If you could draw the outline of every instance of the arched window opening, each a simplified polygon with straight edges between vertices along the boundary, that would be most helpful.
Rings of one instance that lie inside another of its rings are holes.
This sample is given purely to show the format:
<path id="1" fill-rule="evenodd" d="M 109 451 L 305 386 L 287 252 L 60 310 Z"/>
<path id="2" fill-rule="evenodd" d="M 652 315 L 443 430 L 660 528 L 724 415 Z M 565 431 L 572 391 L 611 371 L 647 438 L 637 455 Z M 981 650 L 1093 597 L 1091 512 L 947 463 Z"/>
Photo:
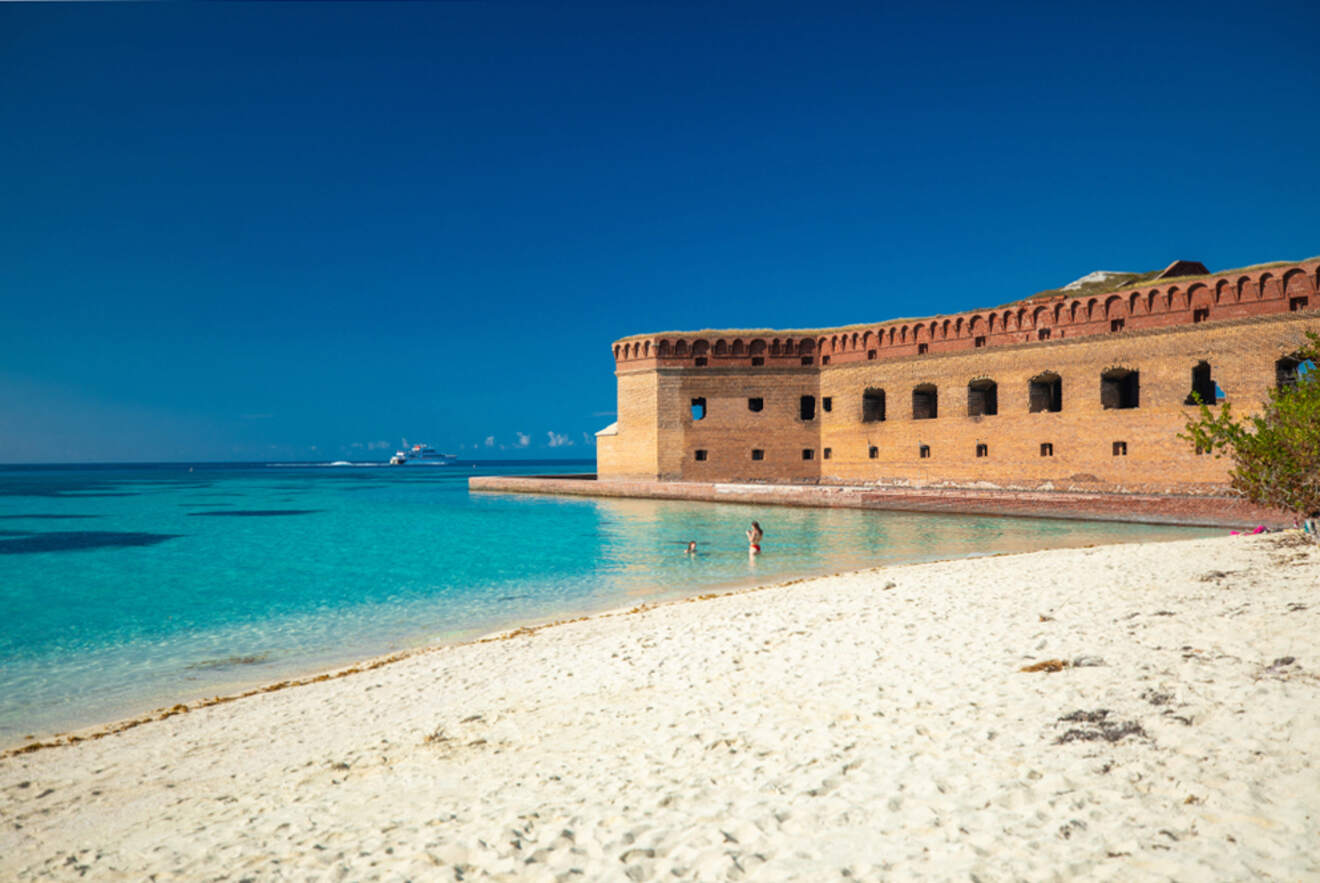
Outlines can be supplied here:
<path id="1" fill-rule="evenodd" d="M 1201 361 L 1192 370 L 1191 390 L 1184 403 L 1188 405 L 1196 405 L 1202 403 L 1213 406 L 1222 400 L 1222 395 L 1212 376 L 1211 366 L 1205 361 Z"/>
<path id="2" fill-rule="evenodd" d="M 867 388 L 863 394 L 862 407 L 862 423 L 881 422 L 885 420 L 885 393 L 883 389 L 873 388 Z"/>
<path id="3" fill-rule="evenodd" d="M 1139 407 L 1139 371 L 1117 368 L 1103 372 L 1101 376 L 1101 403 L 1103 409 L 1134 409 Z"/>
<path id="4" fill-rule="evenodd" d="M 980 379 L 970 382 L 968 388 L 968 416 L 975 417 L 997 415 L 997 385 L 994 381 L 987 379 Z"/>
<path id="5" fill-rule="evenodd" d="M 1032 378 L 1029 382 L 1029 413 L 1050 412 L 1058 412 L 1062 410 L 1061 378 L 1056 374 L 1047 372 Z"/>
<path id="6" fill-rule="evenodd" d="M 938 415 L 938 394 L 937 387 L 933 384 L 922 384 L 913 389 L 913 420 L 928 419 L 935 419 Z"/>

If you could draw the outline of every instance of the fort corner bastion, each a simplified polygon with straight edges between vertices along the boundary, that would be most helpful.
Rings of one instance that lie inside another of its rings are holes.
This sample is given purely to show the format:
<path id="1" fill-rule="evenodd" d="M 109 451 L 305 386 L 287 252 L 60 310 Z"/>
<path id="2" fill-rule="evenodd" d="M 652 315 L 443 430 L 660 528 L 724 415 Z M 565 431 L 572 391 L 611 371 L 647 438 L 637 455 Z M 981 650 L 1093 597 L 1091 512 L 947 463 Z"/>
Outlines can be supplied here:
<path id="1" fill-rule="evenodd" d="M 1148 274 L 1090 274 L 1072 285 L 992 309 L 811 330 L 721 330 L 632 335 L 613 343 L 617 382 L 617 422 L 597 434 L 597 474 L 568 481 L 473 479 L 475 489 L 1088 517 L 1208 524 L 1283 523 L 1281 517 L 1228 497 L 1229 460 L 1199 453 L 1177 436 L 1196 413 L 1193 392 L 1216 409 L 1228 400 L 1239 415 L 1258 411 L 1270 388 L 1299 379 L 1297 352 L 1308 329 L 1320 330 L 1320 257 L 1213 273 L 1188 260 Z"/>

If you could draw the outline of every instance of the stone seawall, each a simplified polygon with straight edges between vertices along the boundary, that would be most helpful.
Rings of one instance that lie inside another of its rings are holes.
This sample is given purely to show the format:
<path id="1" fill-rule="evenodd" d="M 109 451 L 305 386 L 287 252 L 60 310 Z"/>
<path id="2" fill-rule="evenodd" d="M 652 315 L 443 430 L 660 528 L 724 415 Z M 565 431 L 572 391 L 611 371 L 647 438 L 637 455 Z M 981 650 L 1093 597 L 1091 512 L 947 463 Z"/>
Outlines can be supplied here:
<path id="1" fill-rule="evenodd" d="M 1256 506 L 1234 497 L 1142 494 L 1108 494 L 1059 491 L 993 490 L 958 488 L 885 488 L 863 485 L 804 485 L 616 479 L 598 480 L 593 474 L 546 476 L 478 476 L 469 479 L 469 490 L 483 492 L 663 499 L 767 505 L 850 508 L 901 511 L 1113 521 L 1249 529 L 1262 524 L 1272 528 L 1293 526 L 1289 514 Z"/>

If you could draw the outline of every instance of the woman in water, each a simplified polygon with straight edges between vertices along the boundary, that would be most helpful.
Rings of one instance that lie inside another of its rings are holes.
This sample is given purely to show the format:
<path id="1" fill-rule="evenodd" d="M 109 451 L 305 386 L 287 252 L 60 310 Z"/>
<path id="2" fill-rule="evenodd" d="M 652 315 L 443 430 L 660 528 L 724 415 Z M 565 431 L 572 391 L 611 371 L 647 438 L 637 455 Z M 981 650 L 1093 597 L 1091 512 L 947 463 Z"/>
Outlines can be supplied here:
<path id="1" fill-rule="evenodd" d="M 746 531 L 746 535 L 749 543 L 749 554 L 755 555 L 760 553 L 761 549 L 761 542 L 764 534 L 762 529 L 758 522 L 753 521 L 751 528 Z"/>

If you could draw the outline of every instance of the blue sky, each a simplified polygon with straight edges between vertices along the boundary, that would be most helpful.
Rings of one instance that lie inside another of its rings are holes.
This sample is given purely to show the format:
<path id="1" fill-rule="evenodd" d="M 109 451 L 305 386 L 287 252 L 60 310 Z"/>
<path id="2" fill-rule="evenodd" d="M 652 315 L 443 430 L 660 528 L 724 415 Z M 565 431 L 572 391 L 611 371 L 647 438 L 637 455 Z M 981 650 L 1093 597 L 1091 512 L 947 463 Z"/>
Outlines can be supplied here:
<path id="1" fill-rule="evenodd" d="M 1079 15 L 1062 5 L 652 4 L 50 4 L 2 4 L 0 23 L 0 462 L 384 458 L 405 437 L 470 457 L 594 456 L 590 434 L 614 419 L 611 340 L 642 331 L 741 326 L 812 327 L 929 314 L 1008 302 L 1098 269 L 1147 270 L 1187 257 L 1215 269 L 1320 254 L 1320 54 L 1320 7 L 1310 4 L 1107 5 Z"/>

